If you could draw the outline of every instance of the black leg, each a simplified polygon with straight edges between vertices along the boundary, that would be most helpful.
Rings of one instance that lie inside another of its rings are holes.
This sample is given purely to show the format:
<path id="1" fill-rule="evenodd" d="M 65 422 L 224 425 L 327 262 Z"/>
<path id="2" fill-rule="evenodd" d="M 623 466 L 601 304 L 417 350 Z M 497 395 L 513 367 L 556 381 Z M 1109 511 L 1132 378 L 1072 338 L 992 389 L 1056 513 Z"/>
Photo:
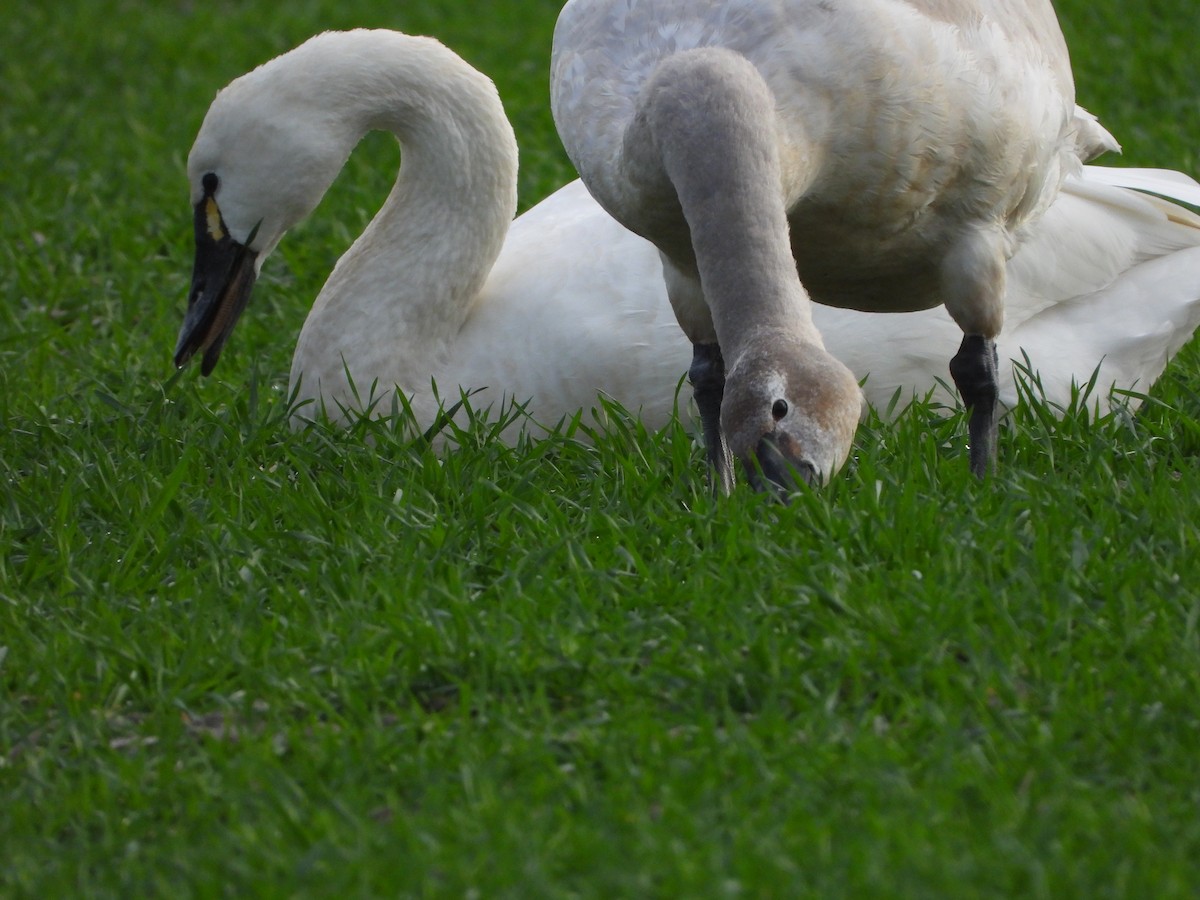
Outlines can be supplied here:
<path id="1" fill-rule="evenodd" d="M 973 473 L 982 479 L 995 463 L 997 436 L 998 363 L 995 341 L 980 335 L 967 334 L 964 338 L 957 355 L 950 361 L 950 371 L 969 414 L 970 466 Z"/>
<path id="2" fill-rule="evenodd" d="M 727 494 L 733 489 L 734 480 L 732 456 L 721 429 L 720 415 L 725 383 L 725 369 L 720 347 L 716 344 L 698 344 L 694 345 L 694 353 L 689 375 L 701 420 L 705 445 L 711 467 L 712 486 L 715 492 Z"/>

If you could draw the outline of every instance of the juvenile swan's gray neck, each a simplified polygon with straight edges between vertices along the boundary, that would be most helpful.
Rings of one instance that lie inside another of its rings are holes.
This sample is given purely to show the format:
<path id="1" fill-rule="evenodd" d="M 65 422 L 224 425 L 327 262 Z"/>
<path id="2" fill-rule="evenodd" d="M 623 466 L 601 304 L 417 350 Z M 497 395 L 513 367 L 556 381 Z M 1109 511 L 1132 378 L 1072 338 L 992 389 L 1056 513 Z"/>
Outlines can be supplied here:
<path id="1" fill-rule="evenodd" d="M 661 241 L 664 235 L 678 236 L 677 243 L 658 246 L 676 269 L 698 273 L 718 341 L 728 363 L 737 359 L 757 334 L 776 329 L 821 347 L 821 338 L 812 323 L 809 300 L 799 280 L 789 241 L 774 123 L 774 98 L 760 74 L 744 57 L 724 49 L 706 48 L 673 55 L 664 60 L 644 87 L 623 145 L 624 165 L 634 191 L 658 201 L 640 206 L 664 217 L 682 215 L 688 229 L 658 228 L 649 220 L 641 230 Z"/>
<path id="2" fill-rule="evenodd" d="M 789 240 L 772 92 L 750 61 L 725 49 L 707 48 L 672 55 L 660 63 L 639 94 L 634 117 L 624 136 L 622 162 L 635 204 L 635 226 L 660 244 L 675 314 L 697 349 L 691 372 L 717 485 L 727 490 L 733 481 L 722 438 L 758 485 L 771 485 L 784 495 L 799 484 L 828 479 L 845 461 L 858 419 L 861 397 L 854 375 L 826 352 L 812 320 L 810 301 L 799 280 Z M 708 364 L 714 339 L 724 366 Z"/>

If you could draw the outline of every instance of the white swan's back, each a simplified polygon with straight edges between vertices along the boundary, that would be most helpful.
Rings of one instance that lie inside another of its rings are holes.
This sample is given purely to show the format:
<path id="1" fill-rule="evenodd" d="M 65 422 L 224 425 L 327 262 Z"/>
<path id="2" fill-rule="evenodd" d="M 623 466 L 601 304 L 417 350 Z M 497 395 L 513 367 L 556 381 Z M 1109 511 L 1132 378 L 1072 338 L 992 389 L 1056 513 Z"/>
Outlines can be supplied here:
<path id="1" fill-rule="evenodd" d="M 1027 355 L 1047 402 L 1064 409 L 1072 400 L 1072 386 L 1084 386 L 1096 375 L 1096 387 L 1088 402 L 1095 411 L 1109 410 L 1112 390 L 1146 392 L 1200 325 L 1200 219 L 1183 207 L 1119 185 L 1132 185 L 1200 206 L 1200 185 L 1180 173 L 1087 166 L 1079 176 L 1067 179 L 1058 198 L 1008 265 L 1005 326 L 997 340 L 1000 359 L 1000 402 L 1011 409 L 1019 401 L 1015 378 Z M 931 392 L 937 401 L 951 405 L 957 401 L 948 386 L 944 361 L 957 348 L 962 332 L 943 308 L 864 319 L 861 315 L 817 306 L 813 314 L 829 346 L 865 382 L 864 389 L 872 405 L 884 410 L 898 390 L 902 404 Z M 1137 398 L 1116 398 L 1136 409 Z M 864 328 L 880 342 L 875 347 L 866 338 Z"/>
<path id="2" fill-rule="evenodd" d="M 680 334 L 663 287 L 661 262 L 653 247 L 627 230 L 600 209 L 579 180 L 565 186 L 516 219 L 484 290 L 486 301 L 479 306 L 460 347 L 445 369 L 446 377 L 461 369 L 469 359 L 485 353 L 494 358 L 499 378 L 479 398 L 528 401 L 527 408 L 535 421 L 551 426 L 573 410 L 594 408 L 598 393 L 614 399 L 651 427 L 661 427 L 673 419 L 677 388 L 690 360 L 690 347 Z M 496 335 L 506 335 L 502 346 L 494 343 Z"/>
<path id="3" fill-rule="evenodd" d="M 1065 182 L 1061 194 L 1008 266 L 1005 327 L 999 338 L 1001 404 L 1011 409 L 1021 401 L 1016 382 L 1027 357 L 1045 400 L 1057 411 L 1069 407 L 1074 391 L 1098 376 L 1088 406 L 1099 413 L 1108 412 L 1115 388 L 1117 402 L 1135 409 L 1139 400 L 1121 392 L 1146 392 L 1200 325 L 1200 218 L 1185 208 L 1123 186 L 1130 185 L 1200 205 L 1200 185 L 1178 172 L 1090 167 Z M 637 396 L 646 421 L 657 425 L 669 415 L 668 396 L 653 389 L 655 378 L 678 380 L 690 360 L 690 347 L 673 320 L 655 247 L 615 222 L 591 198 L 581 183 L 574 181 L 516 220 L 491 281 L 497 317 L 533 318 L 533 310 L 521 311 L 549 280 L 562 289 L 545 295 L 563 297 L 562 322 L 574 321 L 570 309 L 597 324 L 588 330 L 591 360 L 603 361 L 591 380 L 612 386 L 612 396 Z M 946 363 L 961 341 L 961 331 L 943 307 L 908 313 L 880 314 L 815 305 L 812 314 L 828 348 L 862 380 L 867 401 L 881 413 L 929 396 L 948 407 L 955 404 Z M 564 377 L 558 361 L 543 357 L 543 373 L 528 373 L 530 386 Z M 530 263 L 549 248 L 554 264 L 537 269 Z M 615 341 L 608 330 L 613 320 L 628 324 Z M 631 395 L 623 379 L 635 373 L 638 386 Z M 621 314 L 596 316 L 611 307 Z"/>

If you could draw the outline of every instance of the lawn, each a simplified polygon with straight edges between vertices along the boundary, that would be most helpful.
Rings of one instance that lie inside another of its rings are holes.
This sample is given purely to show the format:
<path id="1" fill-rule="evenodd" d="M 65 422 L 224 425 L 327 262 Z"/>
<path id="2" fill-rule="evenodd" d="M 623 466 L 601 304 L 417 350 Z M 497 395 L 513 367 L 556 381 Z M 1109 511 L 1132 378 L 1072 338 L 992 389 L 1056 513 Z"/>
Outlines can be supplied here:
<path id="1" fill-rule="evenodd" d="M 918 403 L 895 422 L 867 421 L 850 464 L 829 488 L 783 508 L 745 490 L 717 503 L 706 492 L 702 454 L 682 426 L 651 433 L 613 409 L 611 430 L 587 443 L 580 428 L 508 448 L 490 439 L 497 423 L 477 422 L 443 460 L 387 422 L 294 434 L 287 426 L 287 376 L 295 334 L 326 273 L 387 193 L 399 155 L 382 135 L 367 139 L 315 216 L 282 244 L 212 379 L 170 365 L 191 271 L 191 219 L 183 161 L 210 99 L 231 78 L 323 29 L 368 25 L 436 35 L 496 80 L 522 144 L 521 208 L 573 177 L 548 116 L 546 67 L 557 3 L 542 0 L 160 4 L 67 1 L 18 6 L 0 31 L 0 896 L 865 897 L 1192 898 L 1200 888 L 1200 548 L 1200 345 L 1186 347 L 1137 414 L 1054 423 L 1037 403 L 1017 411 L 1001 434 L 1001 471 L 984 485 L 968 477 L 963 419 Z M 1200 59 L 1194 0 L 1059 0 L 1081 99 L 1125 144 L 1125 163 L 1200 171 Z"/>

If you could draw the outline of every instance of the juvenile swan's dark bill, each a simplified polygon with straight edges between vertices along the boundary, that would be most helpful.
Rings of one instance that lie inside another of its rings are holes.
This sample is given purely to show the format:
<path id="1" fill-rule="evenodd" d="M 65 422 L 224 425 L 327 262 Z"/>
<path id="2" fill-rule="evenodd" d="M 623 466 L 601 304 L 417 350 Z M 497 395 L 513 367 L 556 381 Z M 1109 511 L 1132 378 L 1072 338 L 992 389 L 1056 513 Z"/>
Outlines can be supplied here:
<path id="1" fill-rule="evenodd" d="M 809 461 L 791 459 L 775 436 L 767 435 L 760 439 L 755 449 L 755 458 L 744 462 L 749 482 L 755 490 L 769 492 L 785 503 L 789 495 L 804 488 L 819 487 L 821 479 L 815 466 Z"/>
<path id="2" fill-rule="evenodd" d="M 197 351 L 203 351 L 201 371 L 206 377 L 214 369 L 224 344 L 249 300 L 256 278 L 257 252 L 230 237 L 214 198 L 208 192 L 195 206 L 194 217 L 196 246 L 192 282 L 185 319 L 178 340 L 174 360 L 177 367 L 185 365 Z"/>

